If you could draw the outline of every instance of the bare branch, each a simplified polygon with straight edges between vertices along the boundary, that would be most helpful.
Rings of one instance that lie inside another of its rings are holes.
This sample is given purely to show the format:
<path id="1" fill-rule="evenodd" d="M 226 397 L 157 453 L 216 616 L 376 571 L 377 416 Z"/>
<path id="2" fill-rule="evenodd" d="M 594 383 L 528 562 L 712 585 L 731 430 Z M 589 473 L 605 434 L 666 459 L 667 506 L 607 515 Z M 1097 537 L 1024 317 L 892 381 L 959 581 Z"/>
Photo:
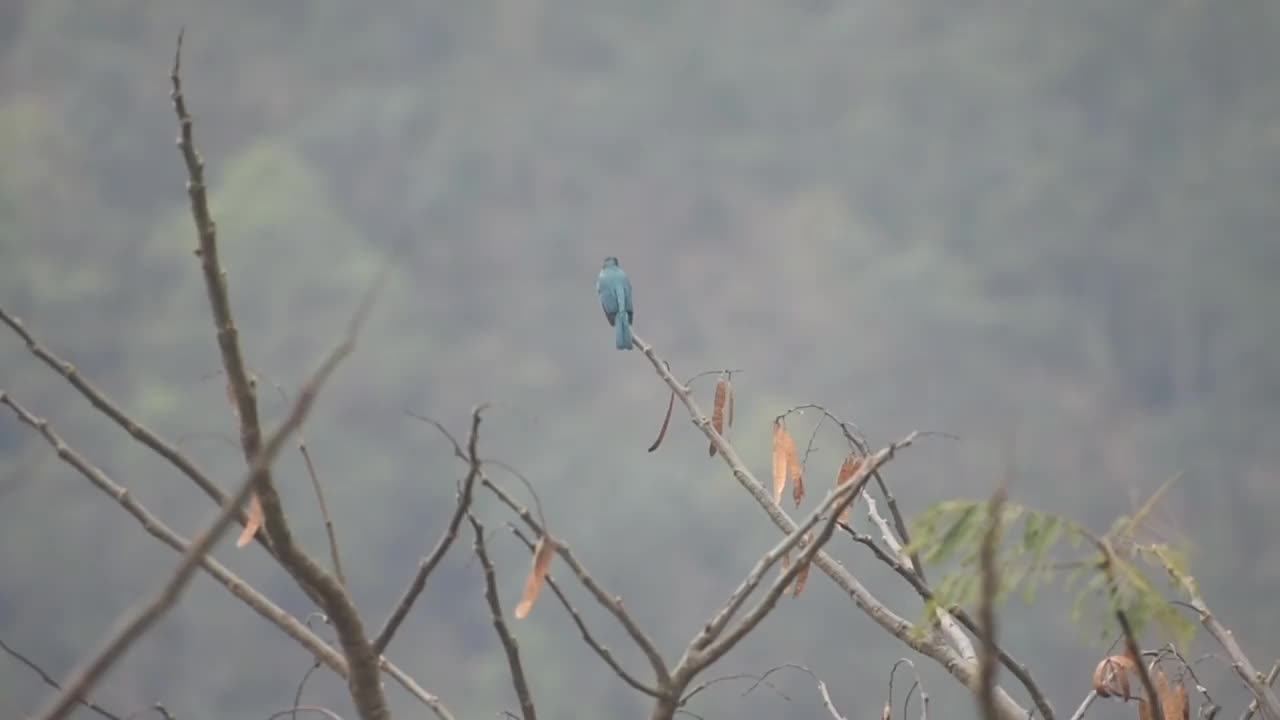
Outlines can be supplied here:
<path id="1" fill-rule="evenodd" d="M 57 455 L 86 478 L 99 489 L 117 501 L 151 535 L 178 552 L 185 553 L 190 549 L 190 544 L 142 506 L 126 488 L 119 485 L 65 442 L 46 421 L 34 416 L 9 395 L 0 396 L 0 402 L 10 407 L 20 420 L 36 429 L 56 451 Z M 211 557 L 205 557 L 200 564 L 213 578 L 266 619 L 279 627 L 318 657 L 324 658 L 327 664 L 345 677 L 347 671 L 345 660 L 310 632 L 305 626 L 276 606 Z"/>
<path id="2" fill-rule="evenodd" d="M 551 575 L 547 574 L 546 581 L 565 609 L 570 615 L 585 642 L 621 679 L 633 688 L 652 697 L 657 697 L 658 693 L 655 689 L 641 682 L 625 670 L 613 656 L 612 652 L 591 634 L 584 621 Z M 511 531 L 526 547 L 531 553 L 535 552 L 535 543 L 527 538 L 515 525 L 508 525 Z"/>
<path id="3" fill-rule="evenodd" d="M 1000 541 L 1003 509 L 1007 496 L 1007 484 L 1003 481 L 993 494 L 988 504 L 988 525 L 980 547 L 980 565 L 981 583 L 979 613 L 980 630 L 979 681 L 978 704 L 985 720 L 998 720 L 995 698 L 998 647 L 997 640 L 997 627 L 994 608 L 999 586 L 999 576 L 996 564 L 996 554 Z"/>
<path id="4" fill-rule="evenodd" d="M 816 683 L 822 698 L 824 706 L 833 720 L 847 720 L 844 716 L 839 713 L 831 697 L 826 684 L 811 670 L 803 665 L 793 664 L 787 664 L 781 667 L 784 667 L 798 670 L 807 674 Z"/>
<path id="5" fill-rule="evenodd" d="M 510 632 L 504 620 L 496 585 L 494 566 L 487 554 L 484 541 L 484 528 L 468 511 L 467 517 L 474 531 L 474 550 L 482 566 L 485 580 L 485 597 L 490 610 L 492 623 L 501 643 L 508 662 L 513 686 L 516 692 L 524 720 L 536 720 L 536 711 L 529 688 L 526 681 L 517 642 Z"/>
<path id="6" fill-rule="evenodd" d="M 172 85 L 171 96 L 180 127 L 179 147 L 188 172 L 188 191 L 193 219 L 198 238 L 198 254 L 209 300 L 224 371 L 234 396 L 241 427 L 241 442 L 246 460 L 252 463 L 259 455 L 261 436 L 255 387 L 247 372 L 230 306 L 225 272 L 219 263 L 216 228 L 208 209 L 203 162 L 194 144 L 191 116 L 186 107 L 180 76 L 182 37 L 180 32 L 170 77 Z M 362 620 L 344 586 L 294 543 L 288 523 L 268 468 L 263 466 L 250 489 L 261 505 L 265 529 L 277 551 L 280 563 L 301 586 L 314 590 L 322 607 L 332 621 L 350 666 L 349 688 L 359 714 L 367 720 L 389 718 L 389 713 L 379 680 L 378 657 L 365 633 Z M 349 351 L 381 288 L 388 266 L 384 265 L 349 325 L 343 348 Z"/>
<path id="7" fill-rule="evenodd" d="M 74 671 L 66 686 L 37 717 L 41 720 L 58 720 L 67 716 L 81 697 L 91 689 L 103 673 L 148 629 L 176 603 L 204 557 L 234 520 L 237 510 L 248 497 L 254 486 L 261 482 L 286 441 L 303 423 L 322 385 L 354 347 L 353 339 L 349 337 L 329 355 L 308 382 L 288 416 L 255 455 L 249 469 L 229 505 L 219 512 L 207 529 L 192 543 L 175 573 L 149 600 L 134 609 L 99 651 Z M 0 391 L 0 400 L 4 399 L 4 393 Z"/>
<path id="8" fill-rule="evenodd" d="M 0 648 L 37 674 L 42 680 L 46 684 L 57 690 L 61 690 L 62 686 L 40 666 L 13 648 L 7 645 L 4 641 L 0 639 Z M 121 720 L 120 717 L 106 710 L 96 703 L 83 699 L 77 701 L 85 707 L 110 720 Z"/>
<path id="9" fill-rule="evenodd" d="M 75 366 L 59 357 L 35 339 L 19 319 L 0 308 L 0 320 L 18 335 L 25 343 L 32 354 L 61 375 L 97 409 L 121 427 L 140 443 L 166 460 L 195 483 L 204 493 L 221 507 L 227 507 L 227 495 L 182 452 L 126 413 L 101 391 L 81 375 Z M 243 525 L 247 520 L 243 511 L 238 511 L 237 520 Z"/>
<path id="10" fill-rule="evenodd" d="M 735 628 L 701 648 L 692 645 L 673 673 L 675 687 L 682 689 L 697 674 L 724 655 L 757 626 L 772 610 L 781 596 L 803 569 L 812 562 L 815 556 L 832 536 L 839 514 L 857 495 L 870 470 L 864 470 L 858 481 L 849 482 L 829 491 L 827 498 L 787 540 L 802 537 L 822 516 L 825 510 L 830 512 L 818 536 L 805 548 L 792 566 L 778 577 L 758 604 L 744 616 Z M 864 466 L 868 469 L 892 454 L 892 447 L 881 451 Z M 772 560 L 762 561 L 766 569 L 784 553 L 775 551 L 788 544 L 784 542 L 771 551 Z"/>
<path id="11" fill-rule="evenodd" d="M 1268 673 L 1265 680 L 1267 687 L 1273 686 L 1278 675 L 1280 675 L 1280 661 L 1276 661 Z M 1251 720 L 1253 716 L 1258 711 L 1258 702 L 1256 697 L 1250 704 L 1241 718 L 1241 720 Z"/>
<path id="12" fill-rule="evenodd" d="M 301 439 L 297 445 L 304 460 L 308 474 L 311 480 L 325 527 L 332 560 L 334 573 L 339 583 L 345 587 L 347 585 L 341 562 L 335 528 L 328 510 L 323 489 L 316 472 L 305 440 Z"/>
<path id="13" fill-rule="evenodd" d="M 1230 657 L 1232 669 L 1243 682 L 1253 696 L 1257 709 L 1253 712 L 1260 712 L 1263 720 L 1280 720 L 1280 700 L 1270 686 L 1274 679 L 1275 669 L 1269 678 L 1265 678 L 1255 667 L 1235 639 L 1233 633 L 1222 625 L 1210 611 L 1194 579 L 1166 564 L 1169 571 L 1186 593 L 1202 624 Z"/>
<path id="14" fill-rule="evenodd" d="M 846 507 L 862 490 L 870 476 L 870 468 L 874 466 L 874 461 L 865 464 L 849 481 L 828 492 L 822 503 L 817 506 L 797 529 L 789 533 L 772 549 L 763 556 L 759 560 L 722 608 L 694 639 L 690 646 L 691 650 L 700 651 L 717 639 L 734 614 L 759 584 L 772 565 L 793 549 L 810 529 L 820 521 L 826 512 L 836 505 Z M 885 449 L 880 454 L 886 457 L 891 453 L 891 449 Z M 833 518 L 838 518 L 838 512 Z"/>
<path id="15" fill-rule="evenodd" d="M 415 575 L 391 614 L 384 623 L 373 642 L 374 652 L 381 653 L 385 651 L 396 631 L 425 587 L 426 581 L 452 545 L 463 517 L 468 511 L 471 505 L 475 480 L 480 471 L 480 461 L 477 453 L 478 433 L 484 405 L 473 409 L 471 426 L 466 455 L 461 456 L 470 464 L 467 474 L 458 495 L 458 499 L 452 516 L 446 529 L 429 555 L 422 559 Z M 452 442 L 451 437 L 443 427 L 437 425 Z M 460 452 L 461 448 L 455 443 L 455 448 Z"/>
<path id="16" fill-rule="evenodd" d="M 966 661 L 946 644 L 916 632 L 912 623 L 893 612 L 860 583 L 849 571 L 824 552 L 817 552 L 812 562 L 840 587 L 862 611 L 887 632 L 909 647 L 929 657 L 946 669 L 955 679 L 967 688 L 975 688 L 976 663 Z M 791 533 L 797 525 L 772 499 L 771 495 L 745 465 L 733 446 L 711 427 L 711 422 L 692 397 L 688 387 L 675 377 L 665 360 L 658 356 L 653 347 L 633 333 L 633 341 L 649 361 L 657 374 L 676 394 L 688 412 L 692 420 L 710 441 L 716 444 L 718 452 L 738 482 L 757 502 L 782 533 Z M 996 688 L 1001 720 L 1024 720 L 1028 713 L 1002 689 Z"/>
<path id="17" fill-rule="evenodd" d="M 1134 661 L 1134 665 L 1147 696 L 1147 701 L 1151 709 L 1151 717 L 1157 719 L 1165 717 L 1162 705 L 1162 701 L 1157 692 L 1149 671 L 1142 658 L 1142 654 L 1133 628 L 1126 612 L 1117 606 L 1114 611 L 1117 620 L 1122 632 L 1126 651 Z M 1107 562 L 1104 568 L 1108 574 L 1108 580 L 1114 584 L 1114 579 L 1111 568 L 1114 560 L 1107 545 Z"/>
<path id="18" fill-rule="evenodd" d="M 671 676 L 654 643 L 640 627 L 623 606 L 621 598 L 607 594 L 578 560 L 567 543 L 557 538 L 556 551 L 583 585 L 608 612 L 614 616 L 645 655 L 655 674 L 660 688 L 668 685 Z M 496 496 L 506 505 L 532 530 L 540 535 L 544 534 L 544 528 L 527 509 L 519 504 L 503 489 L 488 478 L 482 470 L 479 476 L 482 485 Z"/>

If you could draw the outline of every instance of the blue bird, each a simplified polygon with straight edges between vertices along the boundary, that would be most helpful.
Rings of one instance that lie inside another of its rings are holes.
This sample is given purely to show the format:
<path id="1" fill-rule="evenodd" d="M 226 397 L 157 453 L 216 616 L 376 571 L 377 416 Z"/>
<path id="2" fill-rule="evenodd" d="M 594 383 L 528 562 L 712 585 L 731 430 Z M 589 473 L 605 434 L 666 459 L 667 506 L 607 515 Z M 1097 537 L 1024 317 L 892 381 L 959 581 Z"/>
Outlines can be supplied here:
<path id="1" fill-rule="evenodd" d="M 634 313 L 631 284 L 624 271 L 619 267 L 617 257 L 605 257 L 596 285 L 599 297 L 606 319 L 615 328 L 616 348 L 620 350 L 633 350 L 631 326 L 634 320 Z"/>

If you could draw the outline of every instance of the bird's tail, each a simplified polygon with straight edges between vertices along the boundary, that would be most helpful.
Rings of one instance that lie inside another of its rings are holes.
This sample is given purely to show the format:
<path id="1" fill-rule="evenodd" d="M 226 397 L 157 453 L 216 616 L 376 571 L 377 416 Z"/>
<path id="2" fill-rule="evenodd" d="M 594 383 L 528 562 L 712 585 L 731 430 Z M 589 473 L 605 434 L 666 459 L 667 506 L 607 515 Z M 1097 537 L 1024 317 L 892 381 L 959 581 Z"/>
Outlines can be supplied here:
<path id="1" fill-rule="evenodd" d="M 626 309 L 623 300 L 623 294 L 620 290 L 618 293 L 619 299 L 618 303 L 619 307 L 619 312 L 617 313 L 615 326 L 616 346 L 617 350 L 629 350 L 633 349 L 633 341 L 630 323 L 630 316 Z"/>

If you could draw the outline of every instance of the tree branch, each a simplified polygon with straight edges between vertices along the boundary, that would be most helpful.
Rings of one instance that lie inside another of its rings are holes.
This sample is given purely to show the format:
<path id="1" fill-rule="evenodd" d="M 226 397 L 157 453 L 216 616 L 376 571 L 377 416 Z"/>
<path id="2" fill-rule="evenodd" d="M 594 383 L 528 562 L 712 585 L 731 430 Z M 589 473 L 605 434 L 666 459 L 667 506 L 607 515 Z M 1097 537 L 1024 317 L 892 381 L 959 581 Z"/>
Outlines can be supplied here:
<path id="1" fill-rule="evenodd" d="M 182 36 L 180 32 L 170 77 L 172 88 L 171 96 L 180 127 L 179 145 L 188 173 L 188 193 L 198 241 L 198 253 L 214 322 L 222 363 L 234 396 L 240 421 L 242 449 L 247 460 L 257 457 L 261 442 L 255 384 L 250 381 L 240 348 L 227 290 L 226 275 L 219 262 L 216 229 L 208 209 L 203 162 L 194 144 L 191 116 L 186 107 L 180 76 Z M 281 503 L 268 469 L 264 468 L 251 488 L 261 504 L 265 528 L 278 553 L 280 563 L 302 587 L 314 590 L 322 607 L 332 622 L 351 668 L 349 683 L 352 698 L 362 719 L 383 720 L 390 717 L 379 679 L 378 657 L 367 637 L 359 614 L 342 584 L 295 544 Z M 348 350 L 371 307 L 376 291 L 381 288 L 381 275 L 363 302 L 348 331 Z"/>
<path id="2" fill-rule="evenodd" d="M 474 531 L 474 550 L 482 566 L 485 582 L 485 597 L 490 610 L 492 623 L 501 643 L 508 662 L 513 686 L 516 692 L 524 720 L 536 720 L 536 711 L 529 688 L 526 681 L 517 642 L 510 632 L 505 622 L 497 591 L 494 567 L 486 551 L 484 540 L 484 528 L 468 511 L 467 517 Z"/>
<path id="3" fill-rule="evenodd" d="M 345 587 L 347 585 L 341 562 L 335 528 L 328 510 L 323 489 L 316 472 L 305 440 L 300 440 L 298 446 L 305 463 L 308 474 L 311 480 L 326 531 L 334 573 L 339 583 Z"/>
<path id="4" fill-rule="evenodd" d="M 552 576 L 548 574 L 545 580 L 570 616 L 585 642 L 623 681 L 633 688 L 652 697 L 659 697 L 657 690 L 641 682 L 625 670 L 613 656 L 612 652 L 591 634 L 584 621 Z M 536 550 L 536 544 L 530 540 L 515 525 L 508 525 L 511 532 L 524 544 L 531 554 Z"/>
<path id="5" fill-rule="evenodd" d="M 659 688 L 666 687 L 672 678 L 656 647 L 623 606 L 621 598 L 607 594 L 578 560 L 567 543 L 557 538 L 555 545 L 557 554 L 561 557 L 582 584 L 608 612 L 614 616 L 645 655 L 654 672 Z M 540 536 L 544 533 L 543 527 L 526 508 L 517 503 L 507 492 L 489 479 L 482 469 L 479 475 L 481 484 L 500 499 L 506 505 L 532 530 Z"/>
<path id="6" fill-rule="evenodd" d="M 1255 667 L 1235 639 L 1233 633 L 1219 622 L 1210 610 L 1193 578 L 1166 565 L 1171 573 L 1186 593 L 1202 624 L 1230 657 L 1232 669 L 1250 691 L 1264 720 L 1280 720 L 1280 701 L 1269 682 Z"/>
<path id="7" fill-rule="evenodd" d="M 477 453 L 478 433 L 481 420 L 481 414 L 485 407 L 481 405 L 473 410 L 471 428 L 468 443 L 468 456 L 462 456 L 469 464 L 467 476 L 463 482 L 453 514 L 446 529 L 429 555 L 421 560 L 417 571 L 410 584 L 376 636 L 373 645 L 376 652 L 381 653 L 385 651 L 396 631 L 425 587 L 426 581 L 442 559 L 454 541 L 463 516 L 469 511 L 472 502 L 474 483 L 480 471 L 480 461 Z"/>
<path id="8" fill-rule="evenodd" d="M 855 499 L 869 476 L 870 470 L 893 454 L 896 445 L 878 452 L 860 471 L 855 479 L 829 491 L 825 499 L 803 523 L 759 562 L 744 585 L 750 584 L 751 576 L 755 576 L 756 583 L 764 572 L 827 513 L 827 517 L 819 534 L 801 553 L 794 564 L 778 577 L 758 604 L 748 612 L 733 630 L 700 648 L 694 643 L 673 673 L 673 683 L 681 693 L 684 687 L 697 674 L 724 655 L 757 626 L 772 611 L 782 594 L 802 570 L 812 562 L 815 556 L 832 536 L 840 513 Z M 904 443 L 910 443 L 910 437 Z"/>
<path id="9" fill-rule="evenodd" d="M 101 391 L 81 375 L 75 366 L 59 357 L 38 341 L 25 327 L 20 319 L 0 308 L 0 320 L 19 336 L 32 354 L 62 376 L 96 408 L 131 435 L 136 440 L 166 460 L 195 483 L 205 494 L 221 507 L 227 507 L 228 496 L 182 452 L 126 413 Z M 245 524 L 247 517 L 243 510 L 237 509 L 237 519 L 241 526 Z M 263 542 L 264 547 L 270 552 L 269 543 Z"/>
<path id="10" fill-rule="evenodd" d="M 41 720 L 60 720 L 68 715 L 82 696 L 91 690 L 101 676 L 140 637 L 176 603 L 204 557 L 234 520 L 237 510 L 249 496 L 255 485 L 263 481 L 267 470 L 287 440 L 303 423 L 321 387 L 338 365 L 352 350 L 354 343 L 350 336 L 333 351 L 309 381 L 287 417 L 255 455 L 249 469 L 229 505 L 222 509 L 204 532 L 192 543 L 175 573 L 149 600 L 133 609 L 100 650 L 77 668 L 64 688 L 37 717 Z M 0 400 L 4 400 L 4 393 L 0 391 Z"/>
<path id="11" fill-rule="evenodd" d="M 917 635 L 912 623 L 897 615 L 872 594 L 846 569 L 823 551 L 814 556 L 814 564 L 836 583 L 865 614 L 902 643 L 938 662 L 965 687 L 976 691 L 976 664 L 960 658 L 950 647 L 933 639 Z M 733 446 L 711 427 L 710 421 L 692 397 L 687 386 L 679 381 L 653 347 L 633 333 L 635 343 L 649 361 L 657 374 L 675 393 L 685 407 L 694 423 L 717 448 L 719 455 L 730 469 L 734 477 L 761 507 L 782 532 L 789 533 L 795 529 L 795 522 L 775 503 L 766 489 L 746 467 Z M 1027 712 L 1002 689 L 997 687 L 997 698 L 1002 720 L 1025 720 Z"/>
<path id="12" fill-rule="evenodd" d="M 736 589 L 722 608 L 694 639 L 690 646 L 691 651 L 702 651 L 717 639 L 732 617 L 760 583 L 765 573 L 783 556 L 791 551 L 832 506 L 847 507 L 862 491 L 870 476 L 870 468 L 893 452 L 890 447 L 879 452 L 876 458 L 865 464 L 854 477 L 828 492 L 825 498 L 795 530 L 789 533 L 777 545 L 758 560 L 756 564 Z M 896 447 L 904 447 L 913 438 L 909 437 Z M 812 558 L 813 548 L 809 547 L 806 552 Z M 838 512 L 832 518 L 838 518 Z"/>

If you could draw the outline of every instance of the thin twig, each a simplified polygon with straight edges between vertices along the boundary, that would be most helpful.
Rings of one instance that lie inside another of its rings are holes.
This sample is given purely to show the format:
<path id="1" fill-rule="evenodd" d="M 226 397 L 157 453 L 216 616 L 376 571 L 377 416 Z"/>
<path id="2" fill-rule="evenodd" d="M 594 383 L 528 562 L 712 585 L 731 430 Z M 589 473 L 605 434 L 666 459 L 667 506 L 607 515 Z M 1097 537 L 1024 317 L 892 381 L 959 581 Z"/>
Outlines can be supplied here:
<path id="1" fill-rule="evenodd" d="M 463 517 L 469 510 L 472 501 L 474 484 L 480 470 L 480 462 L 477 451 L 478 435 L 482 412 L 485 406 L 481 405 L 473 410 L 471 428 L 467 446 L 467 454 L 462 456 L 469 466 L 466 477 L 459 492 L 453 514 L 444 532 L 430 553 L 420 561 L 417 571 L 392 612 L 384 623 L 373 644 L 376 653 L 381 653 L 385 651 L 398 628 L 425 587 L 427 580 L 452 545 Z M 445 430 L 445 434 L 452 442 L 452 438 Z M 437 423 L 437 427 L 444 431 L 443 427 Z M 460 449 L 455 442 L 455 448 Z"/>
<path id="2" fill-rule="evenodd" d="M 298 712 L 313 712 L 323 715 L 330 720 L 344 720 L 336 712 L 320 706 L 306 706 L 296 705 L 290 708 L 276 712 L 269 716 L 266 720 L 274 720 L 285 715 L 292 715 L 294 718 Z"/>
<path id="3" fill-rule="evenodd" d="M 670 674 L 655 645 L 622 604 L 621 598 L 608 594 L 578 560 L 567 543 L 557 538 L 556 552 L 569 567 L 579 581 L 606 610 L 620 623 L 648 660 L 661 688 L 670 682 Z M 518 503 L 500 486 L 492 482 L 482 470 L 479 477 L 481 484 L 496 496 L 532 530 L 540 535 L 544 534 L 544 528 L 528 509 Z"/>
<path id="4" fill-rule="evenodd" d="M 305 440 L 300 439 L 298 446 L 314 489 L 325 527 L 332 560 L 334 573 L 338 581 L 345 587 L 347 584 L 342 567 L 335 528 L 330 515 L 328 511 L 324 493 L 313 463 Z"/>
<path id="5" fill-rule="evenodd" d="M 469 511 L 467 517 L 474 531 L 474 550 L 482 566 L 485 582 L 485 597 L 491 613 L 491 621 L 502 645 L 508 664 L 514 689 L 516 693 L 524 720 L 536 720 L 536 711 L 528 685 L 526 681 L 517 642 L 506 625 L 497 591 L 494 566 L 487 553 L 484 541 L 484 528 Z"/>
<path id="6" fill-rule="evenodd" d="M 296 709 L 300 707 L 302 695 L 306 685 L 309 679 L 316 669 L 322 666 L 322 663 L 316 659 L 302 677 L 296 689 L 293 704 L 295 711 L 292 715 L 291 720 L 296 719 Z"/>
<path id="7" fill-rule="evenodd" d="M 57 690 L 61 690 L 61 685 L 48 674 L 44 669 L 21 653 L 0 640 L 0 648 L 37 674 L 42 680 L 46 684 Z M 110 720 L 121 720 L 120 717 L 106 710 L 94 702 L 84 699 L 79 699 L 78 702 L 85 707 Z"/>
<path id="8" fill-rule="evenodd" d="M 91 690 L 101 676 L 140 637 L 176 603 L 204 557 L 234 521 L 236 511 L 248 497 L 255 486 L 262 481 L 268 468 L 289 438 L 303 423 L 325 381 L 355 346 L 350 336 L 332 352 L 306 385 L 288 416 L 260 449 L 229 505 L 219 512 L 205 531 L 194 540 L 173 576 L 148 600 L 133 609 L 100 650 L 85 661 L 73 672 L 65 687 L 37 716 L 40 720 L 60 720 L 68 715 L 82 696 Z"/>
<path id="9" fill-rule="evenodd" d="M 609 648 L 600 643 L 591 633 L 580 615 L 552 576 L 548 574 L 545 580 L 570 616 L 585 642 L 621 679 L 634 689 L 652 697 L 658 697 L 658 692 L 653 688 L 643 683 L 626 671 L 614 657 Z M 521 530 L 513 525 L 508 524 L 509 529 L 526 547 L 531 553 L 535 552 L 536 544 L 525 536 Z"/>

